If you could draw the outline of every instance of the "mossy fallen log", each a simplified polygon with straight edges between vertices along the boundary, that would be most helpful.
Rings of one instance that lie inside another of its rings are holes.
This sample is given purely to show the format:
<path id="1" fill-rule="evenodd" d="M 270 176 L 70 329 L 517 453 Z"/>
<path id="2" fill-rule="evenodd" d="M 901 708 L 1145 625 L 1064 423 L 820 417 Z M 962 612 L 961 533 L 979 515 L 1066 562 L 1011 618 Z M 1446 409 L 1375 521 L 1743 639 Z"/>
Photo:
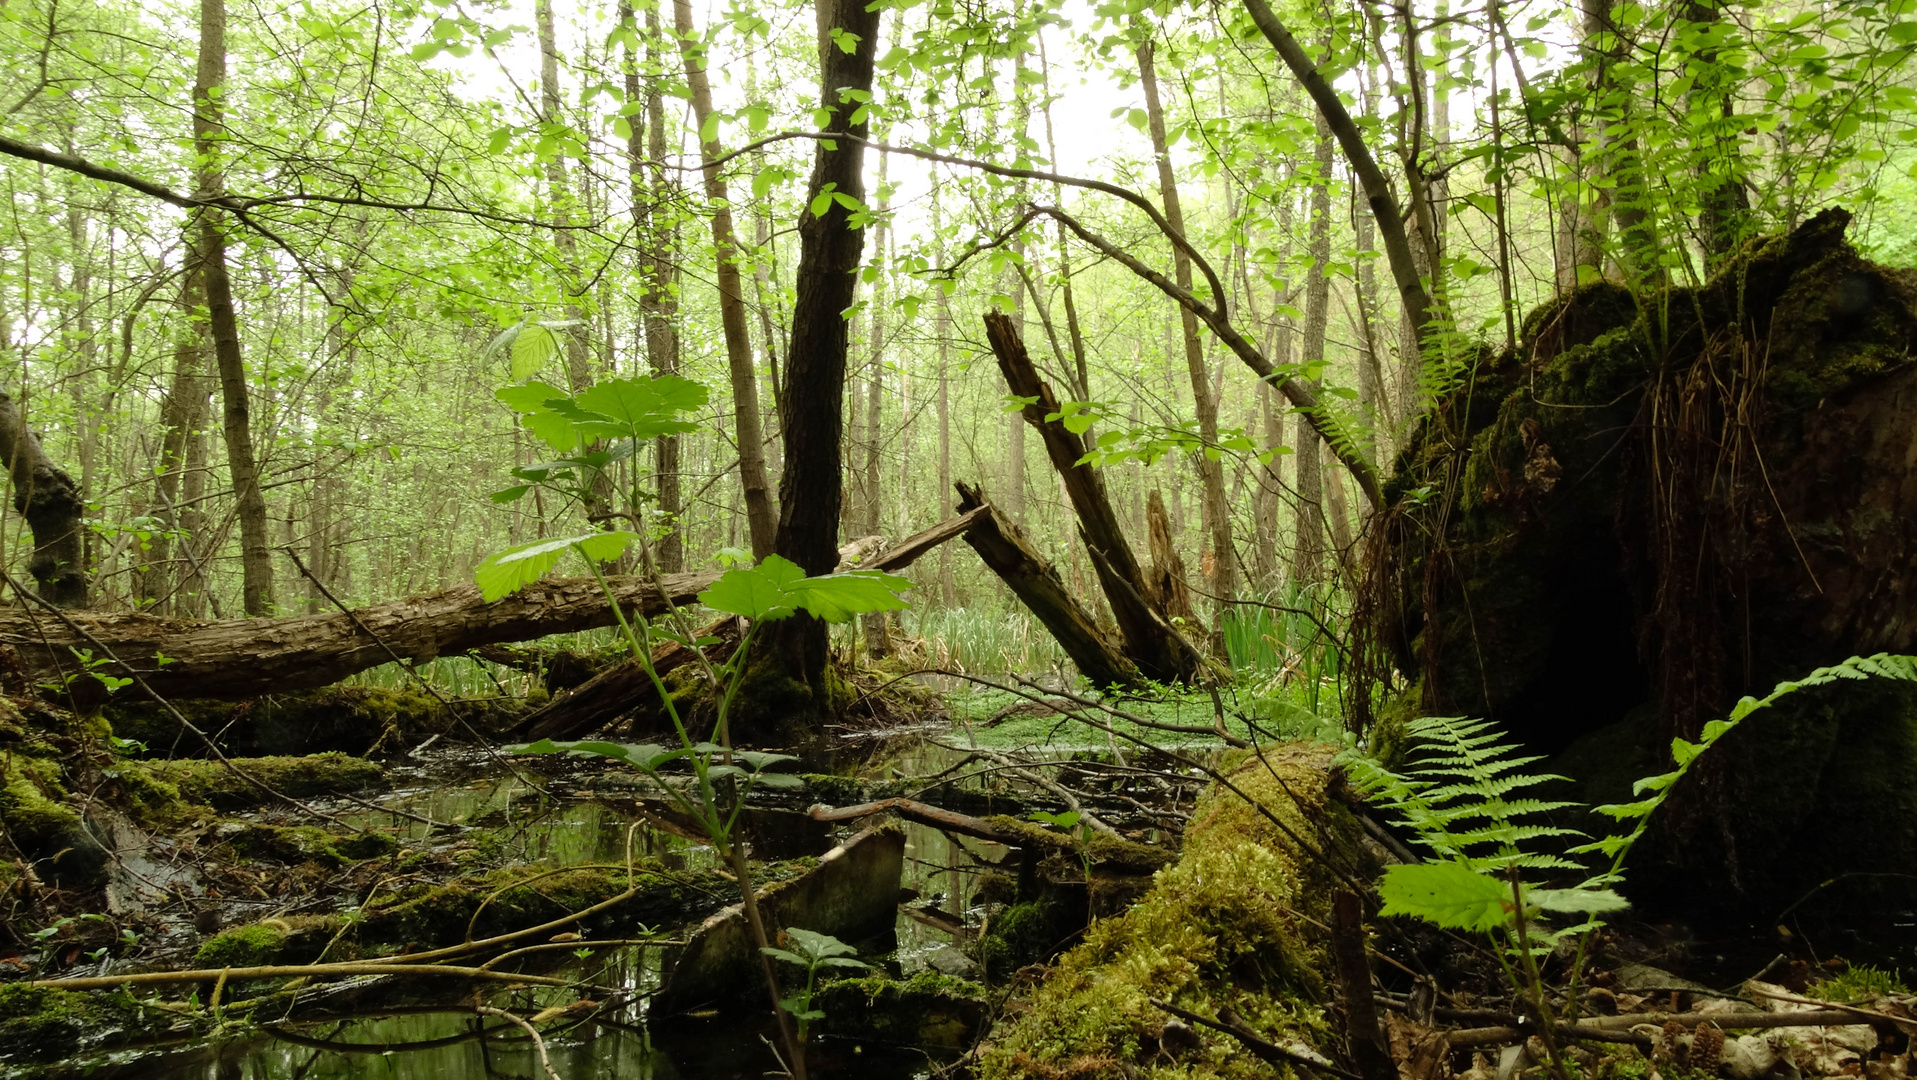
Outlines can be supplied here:
<path id="1" fill-rule="evenodd" d="M 1165 1014 L 1151 1003 L 1157 998 L 1209 1017 L 1231 1008 L 1267 1039 L 1322 1047 L 1330 1044 L 1328 960 L 1314 925 L 1327 921 L 1331 876 L 1241 797 L 1215 785 L 1197 803 L 1178 863 L 1159 871 L 1150 890 L 1123 915 L 1094 923 L 1081 944 L 1061 957 L 1032 996 L 1029 1009 L 993 1032 L 979 1054 L 981 1076 L 994 1080 L 1063 1076 L 1116 1080 L 1159 1065 L 1182 1067 L 1191 1078 L 1268 1078 L 1271 1068 L 1231 1039 L 1202 1039 L 1194 1049 L 1166 1043 Z M 1338 857 L 1365 864 L 1358 826 L 1341 807 L 1324 797 L 1332 749 L 1298 744 L 1267 748 L 1262 758 L 1234 751 L 1223 770 L 1233 784 L 1288 824 L 1293 833 L 1332 843 Z"/>

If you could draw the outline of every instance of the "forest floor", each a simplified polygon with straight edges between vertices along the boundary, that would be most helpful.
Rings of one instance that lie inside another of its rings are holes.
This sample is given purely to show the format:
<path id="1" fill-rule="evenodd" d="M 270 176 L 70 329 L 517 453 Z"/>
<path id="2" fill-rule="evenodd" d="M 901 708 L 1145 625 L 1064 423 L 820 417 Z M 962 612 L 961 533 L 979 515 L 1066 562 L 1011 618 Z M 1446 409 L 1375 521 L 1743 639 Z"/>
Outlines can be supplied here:
<path id="1" fill-rule="evenodd" d="M 150 760 L 68 716 L 60 734 L 91 767 L 62 773 L 85 828 L 109 837 L 115 856 L 91 868 L 21 861 L 6 882 L 8 943 L 0 949 L 0 1076 L 353 1077 L 375 1057 L 388 1077 L 491 1075 L 674 1077 L 754 1075 L 773 1066 L 771 1014 L 751 969 L 726 974 L 733 992 L 693 1001 L 673 991 L 674 964 L 740 893 L 708 842 L 652 783 L 619 763 L 580 757 L 507 757 L 485 743 L 440 738 L 409 752 L 364 718 L 327 727 L 334 737 L 387 743 L 375 760 L 341 753 L 233 759 L 293 800 L 272 804 L 212 760 Z M 1297 696 L 1116 702 L 1092 709 L 1033 684 L 980 692 L 941 685 L 905 726 L 842 732 L 804 751 L 795 788 L 754 790 L 741 820 L 757 887 L 782 897 L 789 926 L 810 920 L 854 946 L 861 967 L 817 987 L 807 1061 L 819 1076 L 1225 1077 L 1270 1075 L 1275 1062 L 1299 1075 L 1375 1080 L 1352 1036 L 1351 973 L 1338 970 L 1333 894 L 1368 889 L 1396 845 L 1339 777 L 1337 729 Z M 1620 922 L 1595 937 L 1580 987 L 1564 982 L 1570 954 L 1544 955 L 1539 979 L 1514 983 L 1491 941 L 1379 916 L 1370 907 L 1366 983 L 1392 1073 L 1416 1080 L 1617 1077 L 1907 1077 L 1917 1009 L 1894 970 L 1824 956 L 1814 942 Z M 803 898 L 833 873 L 866 901 L 857 919 Z M 1561 1006 L 1578 993 L 1583 1017 L 1568 1029 L 1540 1031 L 1529 987 Z M 24 725 L 8 753 L 15 777 L 61 750 Z M 811 811 L 877 802 L 891 811 L 827 822 Z M 891 861 L 843 856 L 861 845 L 898 851 Z"/>

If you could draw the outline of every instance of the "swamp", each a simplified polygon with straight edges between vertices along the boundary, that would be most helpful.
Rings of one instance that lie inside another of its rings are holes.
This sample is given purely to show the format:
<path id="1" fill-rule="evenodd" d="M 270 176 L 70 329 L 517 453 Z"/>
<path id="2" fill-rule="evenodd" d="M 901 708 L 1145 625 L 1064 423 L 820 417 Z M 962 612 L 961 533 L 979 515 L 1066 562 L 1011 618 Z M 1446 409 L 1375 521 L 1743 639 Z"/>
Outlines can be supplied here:
<path id="1" fill-rule="evenodd" d="M 1910 1080 L 1917 1023 L 1917 221 L 1917 0 L 768 0 L 303 0 L 287 3 L 0 0 L 0 810 L 0 1076 L 25 1080 L 670 1080 L 764 1076 L 909 1080 Z"/>

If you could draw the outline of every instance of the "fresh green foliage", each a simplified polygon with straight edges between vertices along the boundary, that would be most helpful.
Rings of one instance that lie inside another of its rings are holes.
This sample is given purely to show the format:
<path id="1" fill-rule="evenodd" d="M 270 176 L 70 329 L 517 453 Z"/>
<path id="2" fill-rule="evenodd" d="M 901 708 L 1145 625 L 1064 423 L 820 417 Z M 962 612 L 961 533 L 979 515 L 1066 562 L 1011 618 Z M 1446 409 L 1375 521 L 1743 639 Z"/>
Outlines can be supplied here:
<path id="1" fill-rule="evenodd" d="M 496 553 L 483 561 L 475 570 L 475 580 L 487 602 L 495 601 L 541 578 L 554 567 L 568 550 L 576 550 L 587 559 L 603 562 L 618 559 L 638 537 L 628 531 L 605 531 L 535 541 Z"/>
<path id="2" fill-rule="evenodd" d="M 865 969 L 869 966 L 856 958 L 856 950 L 833 936 L 796 927 L 787 927 L 782 935 L 791 949 L 767 946 L 761 950 L 773 958 L 802 968 L 805 972 L 805 986 L 780 1001 L 780 1005 L 796 1020 L 800 1040 L 804 1039 L 811 1023 L 824 1017 L 826 1013 L 813 1007 L 818 973 L 826 969 Z"/>
<path id="3" fill-rule="evenodd" d="M 853 571 L 806 578 L 803 569 L 774 553 L 755 567 L 731 569 L 699 596 L 701 603 L 714 610 L 763 621 L 781 620 L 800 608 L 828 622 L 843 622 L 860 614 L 903 609 L 908 605 L 898 594 L 913 585 L 909 579 L 876 571 Z"/>

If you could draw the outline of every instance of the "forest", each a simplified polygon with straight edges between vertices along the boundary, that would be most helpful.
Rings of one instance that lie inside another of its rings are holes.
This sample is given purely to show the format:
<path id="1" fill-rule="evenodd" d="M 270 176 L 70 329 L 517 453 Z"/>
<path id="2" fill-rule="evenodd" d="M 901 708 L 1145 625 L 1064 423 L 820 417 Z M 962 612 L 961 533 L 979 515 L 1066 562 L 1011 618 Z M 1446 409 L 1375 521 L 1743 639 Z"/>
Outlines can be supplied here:
<path id="1" fill-rule="evenodd" d="M 1917 1030 L 1917 213 L 1917 0 L 197 0 L 0 0 L 0 729 L 0 1075 L 26 1078 L 827 1077 L 1228 1080 L 1902 1080 Z"/>

